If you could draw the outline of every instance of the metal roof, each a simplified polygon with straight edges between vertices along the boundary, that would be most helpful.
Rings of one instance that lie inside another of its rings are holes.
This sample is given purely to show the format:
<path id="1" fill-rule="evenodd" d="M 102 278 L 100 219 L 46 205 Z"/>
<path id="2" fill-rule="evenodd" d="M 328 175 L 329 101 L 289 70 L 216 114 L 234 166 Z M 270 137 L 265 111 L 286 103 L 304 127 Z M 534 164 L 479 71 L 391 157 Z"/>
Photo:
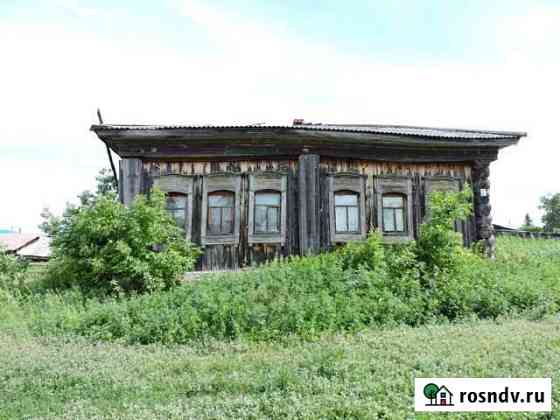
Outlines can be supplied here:
<path id="1" fill-rule="evenodd" d="M 5 234 L 0 236 L 0 248 L 5 248 L 5 250 L 9 252 L 13 252 L 17 251 L 35 241 L 39 239 L 39 235 L 31 234 L 11 233 L 13 234 Z"/>
<path id="2" fill-rule="evenodd" d="M 113 124 L 93 125 L 90 129 L 94 131 L 105 130 L 145 130 L 149 131 L 158 130 L 172 130 L 176 129 L 201 130 L 207 130 L 211 129 L 220 130 L 228 129 L 235 130 L 244 130 L 248 129 L 255 130 L 279 129 L 292 130 L 321 131 L 347 132 L 381 134 L 405 136 L 458 139 L 506 139 L 517 138 L 526 136 L 526 132 L 496 131 L 444 128 L 392 125 L 360 124 L 311 124 L 307 123 L 299 125 L 274 125 L 260 124 L 238 125 L 145 125 L 123 124 Z"/>
<path id="3" fill-rule="evenodd" d="M 50 246 L 51 242 L 50 238 L 43 236 L 39 236 L 38 239 L 24 246 L 17 251 L 16 254 L 22 257 L 34 259 L 48 259 L 51 255 L 51 250 Z"/>

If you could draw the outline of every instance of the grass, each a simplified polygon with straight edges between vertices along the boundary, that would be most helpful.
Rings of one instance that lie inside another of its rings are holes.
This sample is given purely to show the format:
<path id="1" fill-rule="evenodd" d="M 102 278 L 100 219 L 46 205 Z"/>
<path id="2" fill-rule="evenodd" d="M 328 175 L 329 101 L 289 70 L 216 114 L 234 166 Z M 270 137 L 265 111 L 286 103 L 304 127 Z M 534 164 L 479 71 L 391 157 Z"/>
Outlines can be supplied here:
<path id="1" fill-rule="evenodd" d="M 241 338 L 263 341 L 274 341 L 293 334 L 309 338 L 327 333 L 354 332 L 373 327 L 418 326 L 423 324 L 476 317 L 490 320 L 504 315 L 538 319 L 557 313 L 560 305 L 560 242 L 539 240 L 529 241 L 516 238 L 501 238 L 498 244 L 500 252 L 496 261 L 490 261 L 471 254 L 457 257 L 459 263 L 453 273 L 421 274 L 417 262 L 407 248 L 385 249 L 378 239 L 373 238 L 363 251 L 355 247 L 351 251 L 362 260 L 369 261 L 364 254 L 378 258 L 372 267 L 355 269 L 344 265 L 340 256 L 334 253 L 275 263 L 247 272 L 216 274 L 166 291 L 125 298 L 87 298 L 78 290 L 66 290 L 59 294 L 27 292 L 20 296 L 14 317 L 25 321 L 34 334 L 44 336 L 82 335 L 94 341 L 106 341 L 130 344 L 189 344 L 209 339 L 228 340 Z M 0 329 L 2 315 L 7 309 L 0 304 Z"/>
<path id="2" fill-rule="evenodd" d="M 79 419 L 102 418 L 136 419 L 141 418 L 273 418 L 385 418 L 389 419 L 430 418 L 426 415 L 415 417 L 412 407 L 414 377 L 553 377 L 553 416 L 539 413 L 458 414 L 447 418 L 491 418 L 495 419 L 556 418 L 560 415 L 560 387 L 554 386 L 560 379 L 560 322 L 554 318 L 540 321 L 508 320 L 501 322 L 475 321 L 452 325 L 427 326 L 416 328 L 402 327 L 389 330 L 373 330 L 351 335 L 326 335 L 312 342 L 291 337 L 279 343 L 236 341 L 228 343 L 217 341 L 198 346 L 127 346 L 111 343 L 92 343 L 77 339 L 39 338 L 24 334 L 0 334 L 0 357 L 3 367 L 0 378 L 0 418 L 64 418 Z"/>
<path id="3" fill-rule="evenodd" d="M 553 377 L 553 414 L 504 413 L 443 416 L 451 418 L 560 418 L 560 316 L 560 241 L 499 238 L 496 262 L 473 258 L 458 278 L 438 286 L 437 294 L 428 294 L 411 270 L 392 277 L 390 262 L 384 272 L 347 271 L 335 263 L 332 255 L 266 267 L 247 273 L 223 274 L 178 287 L 171 291 L 130 298 L 88 299 L 76 290 L 57 294 L 40 289 L 41 267 L 33 270 L 20 294 L 0 290 L 0 419 L 37 418 L 198 418 L 385 418 L 389 419 L 432 418 L 428 415 L 415 416 L 412 407 L 414 377 Z M 387 260 L 406 267 L 407 253 L 391 254 Z"/>

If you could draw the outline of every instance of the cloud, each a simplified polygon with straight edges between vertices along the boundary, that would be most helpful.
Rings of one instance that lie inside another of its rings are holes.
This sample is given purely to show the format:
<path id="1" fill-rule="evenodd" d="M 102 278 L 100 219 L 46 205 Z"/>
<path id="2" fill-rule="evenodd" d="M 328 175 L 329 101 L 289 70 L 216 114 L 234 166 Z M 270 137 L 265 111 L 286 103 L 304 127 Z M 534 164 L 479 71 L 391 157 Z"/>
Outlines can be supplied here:
<path id="1" fill-rule="evenodd" d="M 490 63 L 472 63 L 438 60 L 401 64 L 377 60 L 374 52 L 365 56 L 338 50 L 327 44 L 303 42 L 301 38 L 272 21 L 257 23 L 245 17 L 199 2 L 189 0 L 178 4 L 178 12 L 192 28 L 206 37 L 209 45 L 170 46 L 154 32 L 152 37 L 110 39 L 95 33 L 51 25 L 3 24 L 0 28 L 0 54 L 5 58 L 0 86 L 4 101 L 0 101 L 0 113 L 8 123 L 3 128 L 3 141 L 0 145 L 0 179 L 10 179 L 1 188 L 7 204 L 0 205 L 0 224 L 19 225 L 30 231 L 39 221 L 40 207 L 48 204 L 57 212 L 82 189 L 92 187 L 97 169 L 107 164 L 104 147 L 87 128 L 96 121 L 95 110 L 100 105 L 106 122 L 159 123 L 236 123 L 255 122 L 288 123 L 295 117 L 324 122 L 352 122 L 393 123 L 528 131 L 531 136 L 518 146 L 504 150 L 492 169 L 492 198 L 496 222 L 520 224 L 526 211 L 536 215 L 539 195 L 558 190 L 557 158 L 560 147 L 554 140 L 556 133 L 559 64 L 550 60 L 550 50 L 541 50 L 540 43 L 546 38 L 548 45 L 560 41 L 560 36 L 554 26 L 548 24 L 556 11 L 530 13 L 525 19 L 543 18 L 547 29 L 542 36 L 526 37 L 515 30 L 523 16 L 505 17 L 492 40 L 505 59 Z M 526 25 L 539 26 L 531 21 Z"/>

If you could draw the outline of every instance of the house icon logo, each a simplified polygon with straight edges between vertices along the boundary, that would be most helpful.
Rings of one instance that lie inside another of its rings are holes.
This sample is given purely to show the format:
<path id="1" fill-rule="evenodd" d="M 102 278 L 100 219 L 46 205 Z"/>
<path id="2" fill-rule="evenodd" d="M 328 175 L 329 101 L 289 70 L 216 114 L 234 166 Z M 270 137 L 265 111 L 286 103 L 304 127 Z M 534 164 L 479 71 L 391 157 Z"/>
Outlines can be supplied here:
<path id="1" fill-rule="evenodd" d="M 424 396 L 430 401 L 424 405 L 427 406 L 452 406 L 454 405 L 452 401 L 453 394 L 445 385 L 439 386 L 433 383 L 429 383 L 424 387 L 423 392 Z"/>

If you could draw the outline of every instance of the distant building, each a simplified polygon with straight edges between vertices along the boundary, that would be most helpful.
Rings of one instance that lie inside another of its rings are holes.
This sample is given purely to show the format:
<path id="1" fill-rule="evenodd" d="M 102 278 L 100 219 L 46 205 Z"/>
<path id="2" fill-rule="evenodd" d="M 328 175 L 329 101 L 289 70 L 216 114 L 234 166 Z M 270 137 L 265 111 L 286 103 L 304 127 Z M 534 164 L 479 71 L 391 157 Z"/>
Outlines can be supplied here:
<path id="1" fill-rule="evenodd" d="M 155 185 L 168 194 L 168 209 L 185 232 L 185 237 L 204 249 L 198 268 L 202 270 L 236 268 L 287 255 L 317 253 L 348 241 L 364 239 L 370 229 L 380 229 L 386 241 L 407 241 L 417 237 L 420 225 L 425 218 L 427 197 L 431 191 L 457 191 L 470 182 L 474 191 L 474 216 L 465 222 L 456 224 L 466 245 L 481 239 L 489 255 L 493 255 L 495 242 L 489 195 L 490 163 L 497 159 L 500 149 L 517 143 L 526 133 L 381 125 L 311 124 L 297 118 L 291 126 L 250 125 L 234 126 L 213 126 L 120 125 L 110 124 L 93 125 L 91 129 L 109 147 L 121 157 L 119 173 L 119 192 L 121 201 L 128 206 L 139 193 L 147 193 Z"/>
<path id="2" fill-rule="evenodd" d="M 0 248 L 4 248 L 9 253 L 20 256 L 31 261 L 44 261 L 48 260 L 51 254 L 50 245 L 50 240 L 48 237 L 34 234 L 7 233 L 0 235 Z"/>

